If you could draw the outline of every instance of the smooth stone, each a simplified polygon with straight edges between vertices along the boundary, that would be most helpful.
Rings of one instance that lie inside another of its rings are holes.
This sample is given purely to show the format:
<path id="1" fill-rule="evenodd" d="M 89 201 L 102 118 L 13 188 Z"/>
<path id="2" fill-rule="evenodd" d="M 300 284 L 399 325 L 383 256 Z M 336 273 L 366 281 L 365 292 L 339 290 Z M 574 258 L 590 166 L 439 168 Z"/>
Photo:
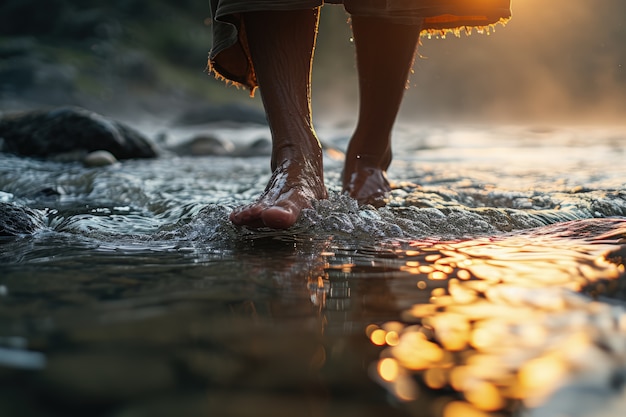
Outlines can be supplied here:
<path id="1" fill-rule="evenodd" d="M 88 167 L 97 167 L 108 166 L 113 165 L 119 162 L 113 154 L 108 151 L 104 150 L 99 150 L 87 154 L 83 160 L 83 164 Z"/>
<path id="2" fill-rule="evenodd" d="M 272 143 L 269 139 L 265 138 L 260 138 L 253 141 L 249 146 L 245 148 L 240 151 L 238 156 L 246 157 L 263 156 L 267 156 L 271 155 L 272 151 Z"/>
<path id="3" fill-rule="evenodd" d="M 234 144 L 228 141 L 219 139 L 213 136 L 200 134 L 190 139 L 177 146 L 170 149 L 171 151 L 180 156 L 223 156 L 232 154 L 235 148 Z"/>
<path id="4" fill-rule="evenodd" d="M 139 132 L 119 122 L 111 120 L 93 112 L 81 108 L 61 107 L 49 111 L 43 110 L 30 111 L 8 114 L 0 118 L 0 136 L 3 140 L 0 151 L 25 156 L 54 159 L 58 156 L 62 162 L 66 159 L 73 160 L 81 160 L 85 154 L 95 151 L 104 150 L 108 151 L 118 159 L 145 158 L 153 158 L 157 156 L 157 152 L 150 141 Z"/>

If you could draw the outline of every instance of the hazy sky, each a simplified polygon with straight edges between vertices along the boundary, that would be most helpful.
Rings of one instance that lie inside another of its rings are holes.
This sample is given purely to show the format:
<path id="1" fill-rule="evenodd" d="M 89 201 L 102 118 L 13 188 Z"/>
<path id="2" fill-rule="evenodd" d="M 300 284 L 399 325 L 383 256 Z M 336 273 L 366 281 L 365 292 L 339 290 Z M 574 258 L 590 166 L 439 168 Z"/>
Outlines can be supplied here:
<path id="1" fill-rule="evenodd" d="M 403 108 L 403 117 L 431 119 L 529 121 L 621 122 L 626 108 L 626 0 L 513 0 L 513 18 L 505 27 L 497 26 L 496 31 L 489 36 L 475 34 L 458 38 L 449 35 L 446 39 L 423 39 Z M 353 65 L 343 66 L 342 76 L 330 81 L 326 75 L 318 77 L 314 85 L 316 109 L 327 109 L 335 105 L 354 106 L 356 101 Z M 337 60 L 354 58 L 349 40 L 333 39 L 333 53 L 342 55 Z M 322 60 L 326 66 L 329 58 L 319 50 L 326 45 L 322 38 L 317 52 L 323 56 Z"/>

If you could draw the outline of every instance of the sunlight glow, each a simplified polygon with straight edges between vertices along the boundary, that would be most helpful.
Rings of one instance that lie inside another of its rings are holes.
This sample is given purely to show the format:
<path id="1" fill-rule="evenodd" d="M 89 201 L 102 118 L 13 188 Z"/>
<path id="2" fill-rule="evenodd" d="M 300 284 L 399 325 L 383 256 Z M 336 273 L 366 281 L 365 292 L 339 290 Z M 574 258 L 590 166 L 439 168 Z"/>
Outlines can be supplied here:
<path id="1" fill-rule="evenodd" d="M 394 385 L 394 393 L 398 399 L 403 401 L 407 401 L 416 400 L 418 391 L 416 384 L 408 377 L 404 377 L 397 380 Z"/>
<path id="2" fill-rule="evenodd" d="M 424 381 L 427 386 L 432 389 L 442 389 L 447 385 L 448 381 L 448 375 L 446 370 L 439 368 L 428 368 L 424 373 Z"/>
<path id="3" fill-rule="evenodd" d="M 447 404 L 444 408 L 443 417 L 488 417 L 490 415 L 473 407 L 470 404 L 458 401 L 454 401 Z"/>
<path id="4" fill-rule="evenodd" d="M 391 346 L 395 346 L 399 344 L 399 338 L 398 333 L 394 331 L 389 331 L 385 336 L 385 341 L 387 345 Z"/>
<path id="5" fill-rule="evenodd" d="M 523 395 L 522 397 L 528 405 L 532 406 L 540 404 L 559 384 L 563 380 L 567 374 L 567 366 L 557 354 L 533 359 L 522 365 L 519 372 L 519 376 L 520 388 Z"/>
<path id="6" fill-rule="evenodd" d="M 491 383 L 484 381 L 476 381 L 473 383 L 468 385 L 463 392 L 466 399 L 478 409 L 486 411 L 496 411 L 502 409 L 506 403 L 496 386 Z"/>
<path id="7" fill-rule="evenodd" d="M 598 302 L 593 302 L 571 290 L 592 286 L 601 294 L 609 287 L 604 281 L 619 278 L 624 272 L 624 267 L 608 261 L 604 254 L 609 246 L 601 244 L 569 246 L 566 239 L 559 249 L 551 242 L 518 239 L 513 236 L 499 241 L 480 239 L 473 241 L 439 243 L 423 242 L 411 243 L 412 249 L 404 253 L 404 263 L 399 270 L 415 275 L 417 288 L 424 290 L 435 285 L 446 285 L 431 289 L 429 303 L 415 304 L 401 315 L 407 323 L 395 322 L 368 326 L 367 333 L 373 344 L 386 347 L 376 369 L 381 379 L 390 383 L 389 391 L 404 401 L 411 396 L 412 388 L 399 388 L 414 375 L 420 376 L 425 385 L 432 389 L 452 388 L 463 395 L 467 402 L 453 401 L 445 407 L 443 415 L 447 417 L 485 417 L 486 413 L 504 409 L 513 401 L 521 400 L 528 407 L 540 406 L 557 390 L 577 375 L 602 366 L 609 368 L 613 364 L 602 358 L 606 349 L 623 353 L 619 362 L 626 367 L 626 312 Z"/>
<path id="8" fill-rule="evenodd" d="M 389 382 L 397 379 L 399 371 L 399 367 L 397 361 L 391 358 L 386 358 L 379 361 L 378 366 L 378 372 L 382 379 Z"/>
<path id="9" fill-rule="evenodd" d="M 385 331 L 381 329 L 377 329 L 372 332 L 370 336 L 370 339 L 374 345 L 382 346 L 386 344 L 386 333 Z"/>

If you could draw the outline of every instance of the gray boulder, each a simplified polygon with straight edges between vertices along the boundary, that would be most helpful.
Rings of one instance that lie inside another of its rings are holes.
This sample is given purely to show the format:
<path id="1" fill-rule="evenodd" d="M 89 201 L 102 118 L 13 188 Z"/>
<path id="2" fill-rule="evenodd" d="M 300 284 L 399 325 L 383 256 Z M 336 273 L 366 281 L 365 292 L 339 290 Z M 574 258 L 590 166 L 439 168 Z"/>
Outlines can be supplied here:
<path id="1" fill-rule="evenodd" d="M 0 119 L 0 151 L 25 156 L 44 158 L 52 158 L 67 154 L 87 154 L 91 152 L 102 150 L 110 152 L 116 159 L 151 158 L 156 157 L 157 153 L 151 142 L 137 131 L 119 122 L 110 120 L 98 114 L 79 108 L 63 107 L 47 111 L 38 110 L 6 115 Z"/>
<path id="2" fill-rule="evenodd" d="M 205 134 L 201 134 L 193 137 L 177 146 L 170 148 L 169 150 L 180 156 L 225 156 L 233 154 L 235 148 L 234 144 L 228 141 L 220 139 L 210 135 Z"/>

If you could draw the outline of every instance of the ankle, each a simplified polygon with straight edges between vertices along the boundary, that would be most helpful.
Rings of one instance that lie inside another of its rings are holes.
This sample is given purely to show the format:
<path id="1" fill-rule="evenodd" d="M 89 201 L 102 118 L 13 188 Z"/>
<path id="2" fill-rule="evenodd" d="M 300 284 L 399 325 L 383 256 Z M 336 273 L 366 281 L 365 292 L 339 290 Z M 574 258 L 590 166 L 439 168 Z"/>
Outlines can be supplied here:
<path id="1" fill-rule="evenodd" d="M 390 147 L 383 148 L 378 150 L 374 148 L 364 149 L 354 148 L 351 146 L 346 154 L 346 164 L 354 166 L 355 170 L 361 167 L 370 167 L 379 168 L 382 170 L 386 170 L 391 163 L 392 155 Z"/>
<path id="2" fill-rule="evenodd" d="M 272 153 L 272 163 L 279 163 L 290 161 L 303 161 L 318 162 L 321 167 L 322 160 L 323 156 L 321 146 L 317 138 L 313 136 L 312 138 L 296 142 L 290 141 L 274 141 Z"/>

